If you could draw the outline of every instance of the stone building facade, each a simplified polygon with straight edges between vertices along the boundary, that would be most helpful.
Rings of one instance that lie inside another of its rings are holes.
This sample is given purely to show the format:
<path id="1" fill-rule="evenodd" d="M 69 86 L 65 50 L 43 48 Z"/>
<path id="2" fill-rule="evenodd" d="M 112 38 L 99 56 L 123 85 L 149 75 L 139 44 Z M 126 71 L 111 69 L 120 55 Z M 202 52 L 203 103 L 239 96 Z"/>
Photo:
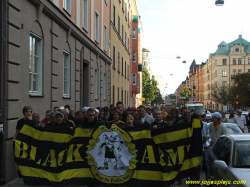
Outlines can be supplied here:
<path id="1" fill-rule="evenodd" d="M 68 103 L 73 110 L 78 110 L 84 106 L 88 106 L 95 107 L 99 106 L 103 107 L 110 104 L 111 63 L 109 42 L 110 38 L 109 22 L 110 18 L 110 1 L 103 1 L 103 6 L 93 1 L 86 1 L 90 4 L 81 4 L 85 1 L 78 1 L 56 0 L 52 1 L 48 0 L 1 0 L 1 60 L 0 65 L 1 75 L 0 81 L 1 91 L 0 124 L 3 124 L 3 136 L 0 141 L 2 146 L 0 162 L 1 166 L 1 178 L 7 182 L 11 180 L 17 176 L 13 161 L 13 144 L 12 140 L 18 119 L 23 118 L 22 110 L 23 106 L 31 106 L 34 112 L 40 113 L 42 119 L 45 115 L 45 111 L 51 109 L 56 106 L 63 106 Z M 86 10 L 89 17 L 86 23 L 88 25 L 85 29 L 83 25 L 85 19 L 83 15 Z"/>

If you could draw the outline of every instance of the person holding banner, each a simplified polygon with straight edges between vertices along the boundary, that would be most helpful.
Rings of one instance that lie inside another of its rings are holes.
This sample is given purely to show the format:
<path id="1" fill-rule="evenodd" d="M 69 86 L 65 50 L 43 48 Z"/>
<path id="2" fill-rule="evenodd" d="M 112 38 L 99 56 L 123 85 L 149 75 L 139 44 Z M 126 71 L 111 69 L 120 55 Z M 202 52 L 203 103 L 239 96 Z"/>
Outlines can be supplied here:
<path id="1" fill-rule="evenodd" d="M 126 125 L 123 121 L 119 120 L 122 118 L 122 113 L 119 111 L 121 110 L 115 109 L 112 114 L 112 116 L 113 120 L 109 121 L 107 125 L 106 126 L 109 130 L 113 124 L 121 128 L 126 127 Z"/>
<path id="2" fill-rule="evenodd" d="M 24 106 L 22 111 L 24 116 L 24 117 L 18 120 L 16 128 L 16 132 L 13 138 L 13 142 L 15 140 L 20 131 L 24 125 L 29 123 L 32 122 L 32 108 L 29 106 Z"/>

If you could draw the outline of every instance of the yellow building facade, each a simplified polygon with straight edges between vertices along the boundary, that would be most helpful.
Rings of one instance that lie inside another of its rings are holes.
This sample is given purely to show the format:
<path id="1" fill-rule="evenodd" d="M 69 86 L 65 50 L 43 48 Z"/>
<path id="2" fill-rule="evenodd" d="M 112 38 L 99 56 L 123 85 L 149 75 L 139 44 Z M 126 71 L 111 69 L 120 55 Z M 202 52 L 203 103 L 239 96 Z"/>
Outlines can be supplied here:
<path id="1" fill-rule="evenodd" d="M 130 102 L 129 91 L 130 65 L 130 40 L 131 14 L 131 6 L 129 0 L 111 0 L 111 27 L 110 31 L 111 37 L 110 43 L 112 64 L 111 69 L 111 104 L 115 104 L 119 101 L 123 102 L 124 106 L 128 106 Z"/>

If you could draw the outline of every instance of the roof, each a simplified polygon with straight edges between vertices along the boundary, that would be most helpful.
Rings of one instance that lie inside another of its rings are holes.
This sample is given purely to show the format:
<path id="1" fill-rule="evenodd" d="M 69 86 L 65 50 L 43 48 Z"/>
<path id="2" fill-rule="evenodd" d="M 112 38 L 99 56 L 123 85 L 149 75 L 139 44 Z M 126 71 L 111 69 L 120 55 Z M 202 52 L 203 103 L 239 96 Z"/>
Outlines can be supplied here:
<path id="1" fill-rule="evenodd" d="M 239 45 L 244 47 L 244 52 L 248 54 L 250 54 L 250 42 L 249 42 L 241 37 L 243 36 L 241 35 L 239 35 L 238 39 L 235 40 L 229 43 L 227 43 L 224 41 L 221 42 L 218 46 L 218 48 L 215 53 L 211 53 L 209 54 L 210 58 L 216 55 L 226 55 L 230 53 L 230 48 L 234 46 Z"/>
<path id="2" fill-rule="evenodd" d="M 234 141 L 242 141 L 249 140 L 250 142 L 250 134 L 248 133 L 240 133 L 236 134 L 230 134 L 224 135 L 222 136 L 230 137 L 234 139 Z"/>

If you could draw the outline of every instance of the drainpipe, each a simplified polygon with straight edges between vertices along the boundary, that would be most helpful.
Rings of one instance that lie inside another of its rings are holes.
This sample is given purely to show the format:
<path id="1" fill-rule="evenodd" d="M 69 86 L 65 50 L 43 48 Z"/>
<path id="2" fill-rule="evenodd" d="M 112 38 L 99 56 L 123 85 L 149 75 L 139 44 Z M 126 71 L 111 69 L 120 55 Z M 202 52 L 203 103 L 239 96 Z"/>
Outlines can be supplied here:
<path id="1" fill-rule="evenodd" d="M 231 77 L 230 64 L 230 57 L 227 53 L 227 55 L 229 59 L 229 91 L 231 92 Z M 230 107 L 228 107 L 228 111 L 232 108 Z M 233 107 L 233 99 L 231 104 L 232 104 Z M 229 94 L 231 95 L 231 93 Z M 230 106 L 230 104 L 228 105 Z M 230 109 L 229 110 L 229 108 L 230 108 Z"/>
<path id="2" fill-rule="evenodd" d="M 6 0 L 1 0 L 0 3 L 0 49 L 0 185 L 4 183 L 5 182 L 3 178 L 4 161 L 2 155 L 4 154 L 3 150 L 4 130 L 4 121 L 5 117 L 4 113 L 6 108 L 5 107 L 5 90 L 6 92 L 5 85 L 5 79 L 4 81 L 5 75 L 5 71 L 7 70 L 5 66 L 6 58 L 6 10 L 7 4 Z"/>

